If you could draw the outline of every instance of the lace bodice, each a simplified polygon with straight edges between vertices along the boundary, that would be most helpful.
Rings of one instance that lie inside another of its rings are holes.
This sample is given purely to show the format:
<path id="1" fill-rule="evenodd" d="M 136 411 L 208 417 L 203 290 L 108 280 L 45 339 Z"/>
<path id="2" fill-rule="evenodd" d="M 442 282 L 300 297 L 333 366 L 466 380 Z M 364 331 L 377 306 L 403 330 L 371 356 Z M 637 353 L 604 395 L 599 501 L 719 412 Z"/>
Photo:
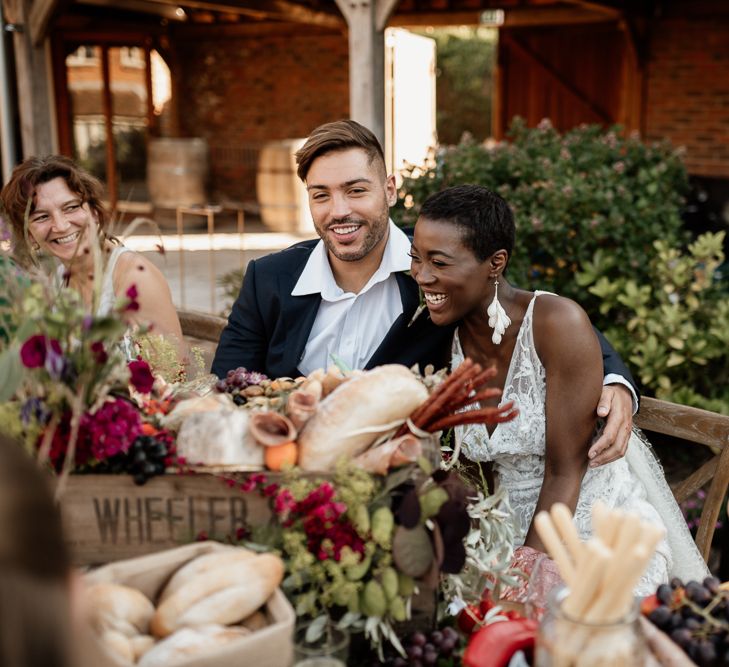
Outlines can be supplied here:
<path id="1" fill-rule="evenodd" d="M 498 485 L 507 488 L 516 530 L 516 546 L 523 544 L 535 510 L 544 475 L 546 443 L 546 371 L 536 352 L 533 335 L 533 313 L 536 300 L 543 292 L 537 291 L 529 304 L 521 325 L 505 381 L 501 403 L 513 401 L 519 409 L 519 415 L 510 422 L 498 424 L 490 435 L 484 424 L 473 424 L 456 428 L 456 437 L 465 456 L 475 461 L 492 461 Z M 669 527 L 682 556 L 679 570 L 673 567 L 672 550 L 674 542 L 663 541 L 636 590 L 638 594 L 654 593 L 656 584 L 668 580 L 669 574 L 689 578 L 699 577 L 707 572 L 664 479 L 660 465 L 637 435 L 633 434 L 629 445 L 631 456 L 597 468 L 588 468 L 583 478 L 574 518 L 575 524 L 583 541 L 591 536 L 591 508 L 599 499 L 607 505 L 638 513 L 643 520 Z M 637 458 L 641 461 L 641 475 L 652 475 L 650 500 L 640 476 L 631 469 L 629 461 Z M 456 330 L 452 350 L 452 368 L 457 367 L 465 359 Z"/>
<path id="2" fill-rule="evenodd" d="M 506 475 L 510 474 L 509 469 L 513 466 L 513 473 L 519 475 L 540 472 L 532 466 L 539 463 L 530 456 L 544 457 L 545 427 L 546 372 L 535 350 L 532 329 L 533 310 L 536 297 L 545 292 L 536 292 L 527 309 L 519 331 L 503 389 L 501 404 L 514 400 L 519 409 L 519 415 L 510 422 L 498 424 L 491 435 L 482 424 L 473 424 L 458 428 L 457 436 L 461 438 L 463 451 L 470 460 L 483 461 L 496 461 Z M 464 358 L 457 330 L 453 339 L 452 368 L 458 367 Z"/>

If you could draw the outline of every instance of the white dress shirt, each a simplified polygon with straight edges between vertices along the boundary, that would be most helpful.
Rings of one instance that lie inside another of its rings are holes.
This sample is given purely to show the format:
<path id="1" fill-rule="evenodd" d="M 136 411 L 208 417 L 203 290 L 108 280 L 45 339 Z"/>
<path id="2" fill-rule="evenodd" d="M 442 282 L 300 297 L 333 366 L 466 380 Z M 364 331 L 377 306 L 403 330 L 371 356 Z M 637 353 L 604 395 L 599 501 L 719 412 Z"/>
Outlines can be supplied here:
<path id="1" fill-rule="evenodd" d="M 410 270 L 410 239 L 390 220 L 388 238 L 380 265 L 367 283 L 359 293 L 345 292 L 337 284 L 334 278 L 324 243 L 320 240 L 313 250 L 302 273 L 291 294 L 297 296 L 319 293 L 322 299 L 298 368 L 304 374 L 308 374 L 314 370 L 331 366 L 335 357 L 352 369 L 362 369 L 373 355 L 403 310 L 400 292 L 395 273 Z"/>

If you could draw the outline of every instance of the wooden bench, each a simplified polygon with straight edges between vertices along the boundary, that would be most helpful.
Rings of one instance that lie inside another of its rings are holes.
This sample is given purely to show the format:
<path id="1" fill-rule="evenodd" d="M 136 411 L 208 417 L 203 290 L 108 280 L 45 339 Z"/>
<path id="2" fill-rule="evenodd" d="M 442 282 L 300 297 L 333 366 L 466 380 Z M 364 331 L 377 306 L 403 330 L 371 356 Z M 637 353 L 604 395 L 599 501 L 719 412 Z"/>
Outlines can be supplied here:
<path id="1" fill-rule="evenodd" d="M 667 435 L 709 447 L 715 455 L 687 477 L 673 486 L 673 493 L 678 503 L 684 502 L 701 488 L 711 481 L 704 503 L 700 518 L 696 544 L 704 559 L 708 561 L 712 541 L 716 524 L 729 483 L 729 417 L 701 409 L 681 405 L 652 398 L 645 397 L 641 399 L 640 409 L 634 420 L 636 425 L 643 430 Z"/>
<path id="2" fill-rule="evenodd" d="M 196 311 L 178 310 L 177 313 L 180 320 L 183 335 L 214 343 L 218 342 L 221 334 L 227 322 L 224 318 Z"/>

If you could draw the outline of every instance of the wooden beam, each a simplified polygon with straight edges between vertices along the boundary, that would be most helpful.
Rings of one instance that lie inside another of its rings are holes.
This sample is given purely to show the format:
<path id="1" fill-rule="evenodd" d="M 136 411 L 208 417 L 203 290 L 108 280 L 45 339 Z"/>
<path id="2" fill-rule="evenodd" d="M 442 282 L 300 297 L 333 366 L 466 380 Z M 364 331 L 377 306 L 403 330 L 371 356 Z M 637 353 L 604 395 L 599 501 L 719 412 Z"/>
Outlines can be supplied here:
<path id="1" fill-rule="evenodd" d="M 508 43 L 511 49 L 530 62 L 558 87 L 563 92 L 574 101 L 588 110 L 598 118 L 608 125 L 615 121 L 605 112 L 599 108 L 571 83 L 567 80 L 554 68 L 542 60 L 539 55 L 522 42 L 512 35 L 503 34 L 502 38 L 505 43 Z"/>
<path id="2" fill-rule="evenodd" d="M 347 22 L 349 45 L 349 79 L 350 117 L 371 130 L 382 144 L 385 138 L 384 123 L 384 30 L 376 28 L 376 9 L 379 0 L 335 0 Z"/>
<path id="3" fill-rule="evenodd" d="M 177 7 L 183 4 L 188 8 L 223 12 L 249 16 L 254 18 L 265 19 L 276 18 L 274 19 L 293 21 L 299 23 L 341 28 L 344 24 L 339 16 L 325 12 L 311 9 L 290 0 L 235 0 L 235 2 L 209 2 L 205 0 L 186 0 L 182 3 L 178 0 L 143 0 L 153 4 L 159 4 Z"/>
<path id="4" fill-rule="evenodd" d="M 563 0 L 569 3 L 588 9 L 592 11 L 602 13 L 614 19 L 622 18 L 622 11 L 612 6 L 607 6 L 603 3 L 592 0 Z"/>
<path id="5" fill-rule="evenodd" d="M 390 19 L 399 1 L 400 0 L 376 0 L 375 13 L 375 25 L 376 29 L 382 31 L 387 27 Z"/>
<path id="6" fill-rule="evenodd" d="M 176 38 L 183 39 L 240 37 L 257 36 L 301 36 L 301 24 L 270 21 L 260 22 L 243 22 L 235 24 L 200 24 L 189 22 L 179 23 L 169 26 L 171 34 Z M 333 29 L 319 26 L 308 26 L 306 35 L 322 35 L 341 34 L 342 28 Z"/>
<path id="7" fill-rule="evenodd" d="M 134 12 L 154 14 L 175 21 L 181 21 L 187 17 L 178 15 L 177 10 L 179 8 L 174 6 L 146 0 L 77 0 L 78 4 L 93 6 L 107 7 Z"/>
<path id="8" fill-rule="evenodd" d="M 613 21 L 617 18 L 604 13 L 586 9 L 563 7 L 525 7 L 504 8 L 504 21 L 499 27 L 505 28 L 602 23 Z M 388 25 L 394 27 L 437 26 L 442 25 L 481 25 L 482 11 L 443 11 L 438 12 L 396 13 L 390 20 Z"/>
<path id="9" fill-rule="evenodd" d="M 53 15 L 59 7 L 60 3 L 59 0 L 34 0 L 30 8 L 28 19 L 28 27 L 32 44 L 37 47 L 42 43 L 47 35 L 48 26 Z"/>
<path id="10" fill-rule="evenodd" d="M 51 99 L 51 90 L 49 72 L 50 59 L 47 52 L 47 45 L 45 41 L 35 46 L 31 40 L 30 30 L 13 32 L 18 103 L 23 157 L 34 155 L 51 153 L 55 150 L 51 116 L 53 105 Z M 16 22 L 28 26 L 31 7 L 31 0 L 20 0 L 13 4 L 13 14 Z"/>
<path id="11" fill-rule="evenodd" d="M 101 47 L 102 56 L 101 61 L 103 80 L 103 84 L 102 103 L 105 123 L 106 145 L 106 176 L 107 196 L 110 203 L 110 210 L 115 211 L 118 200 L 118 190 L 116 174 L 116 161 L 112 118 L 113 114 L 113 103 L 111 91 L 109 53 L 109 47 L 105 45 Z"/>

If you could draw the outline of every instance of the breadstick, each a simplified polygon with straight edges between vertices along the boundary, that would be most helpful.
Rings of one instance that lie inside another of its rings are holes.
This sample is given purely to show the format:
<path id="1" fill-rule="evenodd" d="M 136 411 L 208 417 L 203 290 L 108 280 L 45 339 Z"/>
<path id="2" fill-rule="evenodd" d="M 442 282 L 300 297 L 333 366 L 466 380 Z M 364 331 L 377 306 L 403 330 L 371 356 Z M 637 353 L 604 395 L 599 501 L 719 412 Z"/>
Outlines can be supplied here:
<path id="1" fill-rule="evenodd" d="M 551 518 L 563 540 L 566 544 L 572 558 L 572 561 L 576 564 L 579 560 L 584 547 L 581 541 L 573 521 L 572 514 L 568 507 L 563 503 L 553 503 L 550 512 Z"/>
<path id="2" fill-rule="evenodd" d="M 626 598 L 626 590 L 631 600 L 633 588 L 643 573 L 651 554 L 647 551 L 643 545 L 637 545 L 629 556 L 624 555 L 620 556 L 623 566 L 617 569 L 613 580 L 609 580 L 610 586 L 605 589 L 585 615 L 585 620 L 589 623 L 602 623 L 613 622 L 625 615 L 626 611 L 623 602 Z"/>
<path id="3" fill-rule="evenodd" d="M 610 548 L 614 548 L 616 538 L 620 528 L 624 513 L 619 510 L 610 510 L 601 500 L 593 508 L 593 515 L 594 533 Z"/>
<path id="4" fill-rule="evenodd" d="M 638 515 L 631 512 L 625 513 L 620 525 L 619 531 L 615 540 L 614 549 L 615 553 L 618 554 L 629 551 L 635 544 L 639 543 L 642 532 L 642 528 L 640 519 Z"/>
<path id="5" fill-rule="evenodd" d="M 563 579 L 568 586 L 572 586 L 575 582 L 575 573 L 574 566 L 564 545 L 561 541 L 550 515 L 547 511 L 540 511 L 534 518 L 534 525 L 538 534 L 558 568 Z"/>
<path id="6" fill-rule="evenodd" d="M 590 540 L 584 547 L 588 557 L 581 558 L 582 567 L 576 571 L 574 587 L 563 603 L 563 609 L 566 615 L 575 619 L 580 618 L 592 603 L 596 594 L 600 592 L 607 565 L 612 556 L 612 552 L 597 538 Z"/>

